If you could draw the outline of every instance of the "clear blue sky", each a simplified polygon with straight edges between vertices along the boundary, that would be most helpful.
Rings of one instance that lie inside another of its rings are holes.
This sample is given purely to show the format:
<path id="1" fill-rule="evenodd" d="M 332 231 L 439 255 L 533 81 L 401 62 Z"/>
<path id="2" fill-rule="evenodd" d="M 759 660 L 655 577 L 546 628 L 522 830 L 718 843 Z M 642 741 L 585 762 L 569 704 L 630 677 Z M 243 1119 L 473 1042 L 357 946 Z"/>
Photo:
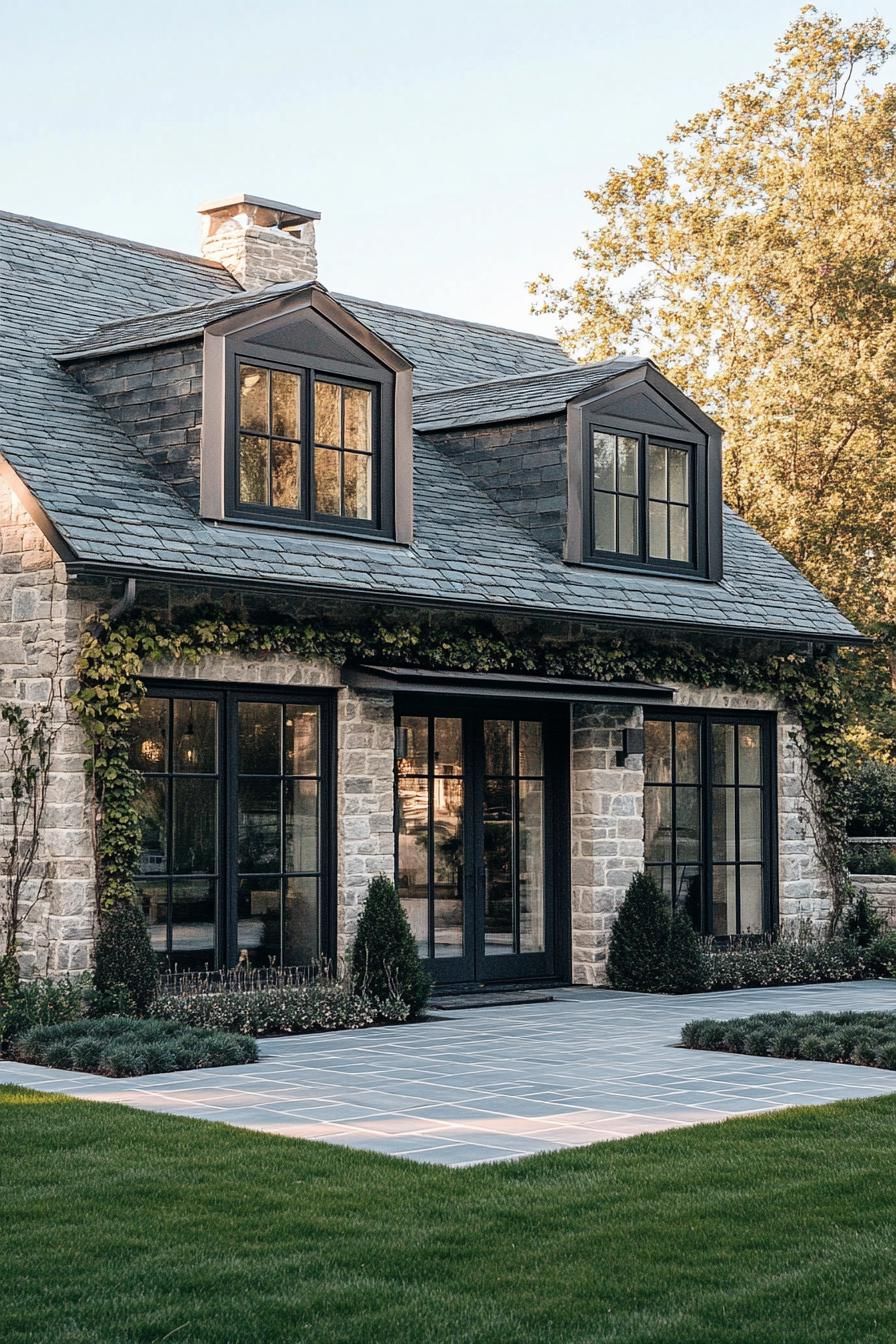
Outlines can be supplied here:
<path id="1" fill-rule="evenodd" d="M 606 170 L 660 145 L 672 124 L 711 104 L 719 88 L 768 64 L 774 40 L 800 9 L 797 0 L 541 0 L 184 0 L 51 2 L 2 0 L 4 72 L 0 93 L 0 207 L 184 250 L 197 250 L 199 202 L 244 191 L 318 209 L 321 281 L 333 289 L 503 324 L 550 331 L 551 323 L 530 316 L 526 282 L 542 270 L 569 277 L 572 252 L 590 219 L 582 191 L 599 183 Z M 841 0 L 830 7 L 850 21 L 878 11 L 896 27 L 896 0 L 878 4 Z"/>

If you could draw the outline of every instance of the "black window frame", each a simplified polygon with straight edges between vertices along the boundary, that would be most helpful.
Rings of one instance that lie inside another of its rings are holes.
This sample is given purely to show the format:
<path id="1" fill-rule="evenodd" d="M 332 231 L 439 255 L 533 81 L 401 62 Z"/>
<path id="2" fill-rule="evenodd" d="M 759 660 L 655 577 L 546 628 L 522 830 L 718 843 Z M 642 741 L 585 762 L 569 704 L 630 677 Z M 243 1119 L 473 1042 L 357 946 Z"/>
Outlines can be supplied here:
<path id="1" fill-rule="evenodd" d="M 699 725 L 700 799 L 700 867 L 703 874 L 700 935 L 710 937 L 722 946 L 741 934 L 713 935 L 713 868 L 720 865 L 714 863 L 712 844 L 713 803 L 712 754 L 712 726 L 719 724 L 754 724 L 760 727 L 761 767 L 765 781 L 762 787 L 762 833 L 761 862 L 763 877 L 762 895 L 763 923 L 762 935 L 776 930 L 779 917 L 778 888 L 777 714 L 773 711 L 736 710 L 720 711 L 683 708 L 679 709 L 651 709 L 645 712 L 645 724 L 650 721 L 695 723 Z M 678 865 L 673 852 L 671 866 L 685 868 L 699 866 L 687 860 Z M 664 865 L 649 862 L 645 851 L 645 872 Z M 738 893 L 737 905 L 738 929 L 740 925 L 740 902 Z M 645 760 L 645 792 L 651 785 L 647 782 Z M 671 787 L 675 790 L 673 750 L 673 776 Z M 675 824 L 673 811 L 673 844 L 675 833 Z"/>
<path id="2" fill-rule="evenodd" d="M 226 511 L 230 518 L 276 527 L 393 540 L 394 534 L 394 376 L 387 370 L 365 369 L 362 374 L 340 360 L 285 355 L 274 358 L 240 342 L 229 342 L 226 378 L 227 385 L 224 426 Z M 300 496 L 297 510 L 240 501 L 240 368 L 244 365 L 301 376 L 299 463 Z M 371 520 L 316 512 L 314 493 L 314 388 L 317 381 L 364 389 L 371 393 Z"/>
<path id="3" fill-rule="evenodd" d="M 318 922 L 321 959 L 334 960 L 337 948 L 337 905 L 336 894 L 337 864 L 337 690 L 303 686 L 273 687 L 248 683 L 218 683 L 155 679 L 145 679 L 147 698 L 212 700 L 217 705 L 218 855 L 218 899 L 215 923 L 215 941 L 218 966 L 236 966 L 239 954 L 238 919 L 239 874 L 237 859 L 238 827 L 238 759 L 237 744 L 238 704 L 243 701 L 283 704 L 314 704 L 319 706 L 320 828 L 320 878 Z M 167 942 L 170 949 L 171 933 L 171 903 L 169 895 Z M 137 876 L 135 881 L 152 880 L 151 875 Z"/>
<path id="4" fill-rule="evenodd" d="M 708 451 L 707 437 L 695 429 L 685 430 L 669 425 L 626 419 L 585 407 L 582 416 L 582 516 L 584 521 L 583 562 L 600 567 L 641 572 L 653 572 L 685 578 L 710 579 L 710 548 L 707 475 Z M 596 541 L 594 470 L 594 433 L 638 439 L 638 553 L 633 555 L 597 548 Z M 688 450 L 689 514 L 688 522 L 690 559 L 684 562 L 649 556 L 649 488 L 648 447 L 651 442 L 664 447 Z"/>

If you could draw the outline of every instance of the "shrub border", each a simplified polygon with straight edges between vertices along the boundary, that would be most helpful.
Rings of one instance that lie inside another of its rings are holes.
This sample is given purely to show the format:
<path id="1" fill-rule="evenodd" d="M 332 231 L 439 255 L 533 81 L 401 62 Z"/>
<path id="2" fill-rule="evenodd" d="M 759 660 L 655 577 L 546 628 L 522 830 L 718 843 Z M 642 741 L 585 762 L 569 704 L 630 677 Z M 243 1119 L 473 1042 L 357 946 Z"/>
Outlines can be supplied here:
<path id="1" fill-rule="evenodd" d="M 680 1039 L 682 1048 L 763 1058 L 774 1058 L 833 1063 L 896 1070 L 896 1013 L 878 1010 L 799 1014 L 785 1011 L 729 1019 L 697 1018 L 682 1026 Z M 882 1018 L 889 1019 L 884 1026 L 878 1020 Z"/>

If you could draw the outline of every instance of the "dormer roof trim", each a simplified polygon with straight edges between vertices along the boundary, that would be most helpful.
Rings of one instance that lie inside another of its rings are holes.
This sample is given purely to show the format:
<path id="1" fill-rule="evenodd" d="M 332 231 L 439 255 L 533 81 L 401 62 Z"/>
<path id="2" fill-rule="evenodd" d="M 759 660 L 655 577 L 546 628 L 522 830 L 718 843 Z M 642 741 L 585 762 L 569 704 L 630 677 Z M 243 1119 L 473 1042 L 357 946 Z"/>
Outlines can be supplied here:
<path id="1" fill-rule="evenodd" d="M 263 363 L 266 333 L 273 335 L 297 317 L 312 312 L 385 371 L 393 384 L 390 406 L 382 410 L 391 427 L 389 443 L 381 442 L 382 487 L 388 498 L 388 538 L 405 547 L 413 542 L 413 471 L 412 388 L 413 366 L 408 359 L 341 305 L 316 281 L 273 296 L 219 315 L 203 325 L 202 429 L 200 451 L 200 512 L 203 517 L 218 522 L 232 521 L 227 482 L 229 452 L 235 433 L 232 422 L 234 351 L 255 350 Z"/>
<path id="2" fill-rule="evenodd" d="M 213 301 L 141 315 L 100 326 L 90 335 L 56 352 L 55 357 L 63 366 L 89 359 L 95 359 L 199 339 L 208 330 L 222 334 L 245 329 L 311 306 L 395 371 L 412 369 L 412 364 L 397 349 L 354 316 L 317 281 L 288 283 L 249 293 L 242 292 Z"/>

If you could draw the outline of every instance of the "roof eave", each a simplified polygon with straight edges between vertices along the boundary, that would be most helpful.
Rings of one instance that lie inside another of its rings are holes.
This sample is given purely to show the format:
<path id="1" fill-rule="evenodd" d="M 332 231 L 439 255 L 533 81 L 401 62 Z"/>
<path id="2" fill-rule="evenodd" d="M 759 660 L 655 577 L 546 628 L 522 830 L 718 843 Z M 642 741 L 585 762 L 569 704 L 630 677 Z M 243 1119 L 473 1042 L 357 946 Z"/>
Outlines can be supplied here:
<path id="1" fill-rule="evenodd" d="M 855 631 L 851 635 L 813 630 L 773 629 L 685 621 L 672 618 L 660 620 L 634 616 L 610 616 L 575 607 L 563 608 L 436 595 L 413 595 L 385 590 L 377 590 L 242 576 L 224 576 L 180 570 L 161 566 L 136 566 L 125 562 L 82 560 L 75 563 L 77 573 L 86 576 L 133 577 L 190 586 L 203 585 L 222 588 L 298 594 L 325 599 L 385 604 L 390 606 L 465 611 L 494 616 L 502 615 L 533 619 L 572 620 L 597 626 L 697 634 L 706 636 L 778 640 L 793 643 L 817 643 L 835 646 L 869 646 L 874 640 Z"/>

